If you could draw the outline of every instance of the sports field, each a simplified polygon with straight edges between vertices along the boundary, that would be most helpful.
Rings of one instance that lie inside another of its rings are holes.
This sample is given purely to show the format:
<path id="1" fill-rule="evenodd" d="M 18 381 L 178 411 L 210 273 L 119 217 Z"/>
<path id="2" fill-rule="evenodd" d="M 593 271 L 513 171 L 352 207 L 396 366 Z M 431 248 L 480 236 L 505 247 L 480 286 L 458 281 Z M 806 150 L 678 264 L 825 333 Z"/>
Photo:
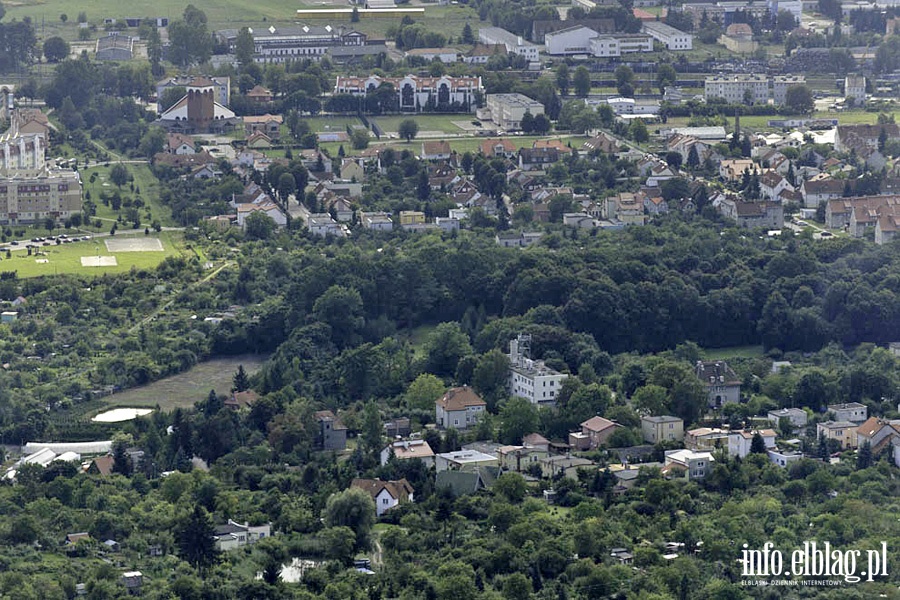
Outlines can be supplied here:
<path id="1" fill-rule="evenodd" d="M 93 275 L 98 273 L 114 273 L 127 271 L 132 268 L 147 269 L 155 267 L 167 256 L 178 256 L 184 252 L 181 234 L 177 232 L 163 232 L 146 236 L 140 231 L 122 233 L 110 238 L 96 238 L 86 241 L 32 248 L 32 255 L 28 255 L 27 249 L 22 246 L 7 246 L 0 250 L 0 272 L 16 271 L 19 278 L 61 274 L 76 274 Z"/>

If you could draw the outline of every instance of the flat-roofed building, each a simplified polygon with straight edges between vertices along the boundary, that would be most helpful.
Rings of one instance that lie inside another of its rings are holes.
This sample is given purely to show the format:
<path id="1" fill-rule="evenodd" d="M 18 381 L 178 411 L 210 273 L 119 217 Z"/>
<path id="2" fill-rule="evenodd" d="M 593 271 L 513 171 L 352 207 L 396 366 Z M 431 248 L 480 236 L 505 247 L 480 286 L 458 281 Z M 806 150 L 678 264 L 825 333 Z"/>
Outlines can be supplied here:
<path id="1" fill-rule="evenodd" d="M 505 93 L 503 94 L 488 94 L 486 101 L 486 107 L 490 112 L 491 120 L 501 128 L 508 131 L 521 130 L 521 121 L 527 111 L 533 116 L 544 113 L 544 106 L 539 102 L 519 93 Z"/>
<path id="2" fill-rule="evenodd" d="M 748 100 L 753 103 L 767 103 L 769 95 L 769 84 L 766 76 L 754 74 L 739 74 L 735 75 L 719 75 L 706 78 L 704 85 L 705 100 L 723 99 L 730 103 L 744 103 Z"/>
<path id="3" fill-rule="evenodd" d="M 693 36 L 667 24 L 657 21 L 646 21 L 642 23 L 642 32 L 648 34 L 656 40 L 663 44 L 669 51 L 683 51 L 692 49 Z"/>
<path id="4" fill-rule="evenodd" d="M 540 48 L 536 45 L 529 42 L 522 37 L 508 31 L 499 27 L 487 27 L 479 29 L 479 41 L 483 44 L 503 44 L 506 48 L 508 52 L 522 56 L 530 62 L 538 61 Z"/>

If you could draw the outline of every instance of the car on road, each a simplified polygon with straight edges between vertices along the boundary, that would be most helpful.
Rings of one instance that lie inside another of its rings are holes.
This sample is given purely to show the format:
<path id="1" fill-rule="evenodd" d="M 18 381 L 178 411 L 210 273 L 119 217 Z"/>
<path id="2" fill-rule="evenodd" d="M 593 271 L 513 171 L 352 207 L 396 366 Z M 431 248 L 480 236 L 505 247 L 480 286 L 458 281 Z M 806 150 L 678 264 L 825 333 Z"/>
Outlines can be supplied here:
<path id="1" fill-rule="evenodd" d="M 832 233 L 828 231 L 824 231 L 820 233 L 820 237 L 825 238 L 827 238 L 834 237 Z"/>
<path id="2" fill-rule="evenodd" d="M 15 240 L 13 240 L 9 243 L 14 246 L 20 245 L 19 244 L 19 242 Z"/>
<path id="3" fill-rule="evenodd" d="M 798 220 L 800 221 L 796 221 L 796 225 L 803 227 L 809 226 L 808 225 L 808 223 L 802 220 Z"/>

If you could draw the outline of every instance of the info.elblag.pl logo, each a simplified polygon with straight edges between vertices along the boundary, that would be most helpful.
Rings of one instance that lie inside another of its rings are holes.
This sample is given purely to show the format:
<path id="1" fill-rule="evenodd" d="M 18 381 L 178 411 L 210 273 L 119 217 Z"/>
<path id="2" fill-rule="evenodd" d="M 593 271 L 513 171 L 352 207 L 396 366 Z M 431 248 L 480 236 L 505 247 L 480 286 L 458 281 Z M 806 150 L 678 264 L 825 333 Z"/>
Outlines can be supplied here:
<path id="1" fill-rule="evenodd" d="M 811 583 L 797 578 L 830 578 L 829 583 L 840 577 L 846 583 L 856 583 L 863 580 L 871 582 L 878 577 L 888 576 L 887 543 L 881 542 L 881 548 L 866 550 L 840 550 L 832 547 L 830 542 L 819 543 L 815 541 L 806 541 L 801 548 L 793 550 L 787 558 L 781 550 L 777 550 L 772 542 L 766 542 L 760 550 L 748 549 L 748 544 L 743 544 L 742 557 L 738 560 L 742 565 L 742 577 L 774 577 L 793 578 L 797 584 Z"/>

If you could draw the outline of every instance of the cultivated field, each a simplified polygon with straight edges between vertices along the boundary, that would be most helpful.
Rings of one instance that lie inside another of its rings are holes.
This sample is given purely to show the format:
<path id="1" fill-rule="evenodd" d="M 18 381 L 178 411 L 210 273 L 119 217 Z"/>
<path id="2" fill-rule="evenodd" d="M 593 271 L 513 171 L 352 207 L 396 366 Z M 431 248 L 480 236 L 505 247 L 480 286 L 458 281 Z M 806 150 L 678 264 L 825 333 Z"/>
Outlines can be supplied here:
<path id="1" fill-rule="evenodd" d="M 180 234 L 176 232 L 164 232 L 145 237 L 143 231 L 130 234 L 119 233 L 115 238 L 99 239 L 60 245 L 43 246 L 35 250 L 39 253 L 30 257 L 22 246 L 8 246 L 12 258 L 6 258 L 6 253 L 0 254 L 0 272 L 16 271 L 21 278 L 60 274 L 75 274 L 92 275 L 100 273 L 114 273 L 127 271 L 132 268 L 147 269 L 155 267 L 167 256 L 177 256 L 185 252 Z M 137 248 L 141 246 L 147 247 L 146 251 L 123 249 L 127 247 Z M 112 250 L 107 249 L 107 240 L 111 243 Z"/>
<path id="2" fill-rule="evenodd" d="M 163 411 L 168 411 L 178 407 L 187 408 L 208 396 L 210 390 L 215 389 L 217 393 L 227 394 L 231 388 L 233 375 L 241 364 L 250 376 L 258 371 L 267 357 L 263 355 L 242 355 L 240 356 L 216 358 L 199 364 L 187 371 L 138 388 L 131 389 L 103 398 L 105 406 L 130 407 L 154 407 L 158 404 Z"/>

